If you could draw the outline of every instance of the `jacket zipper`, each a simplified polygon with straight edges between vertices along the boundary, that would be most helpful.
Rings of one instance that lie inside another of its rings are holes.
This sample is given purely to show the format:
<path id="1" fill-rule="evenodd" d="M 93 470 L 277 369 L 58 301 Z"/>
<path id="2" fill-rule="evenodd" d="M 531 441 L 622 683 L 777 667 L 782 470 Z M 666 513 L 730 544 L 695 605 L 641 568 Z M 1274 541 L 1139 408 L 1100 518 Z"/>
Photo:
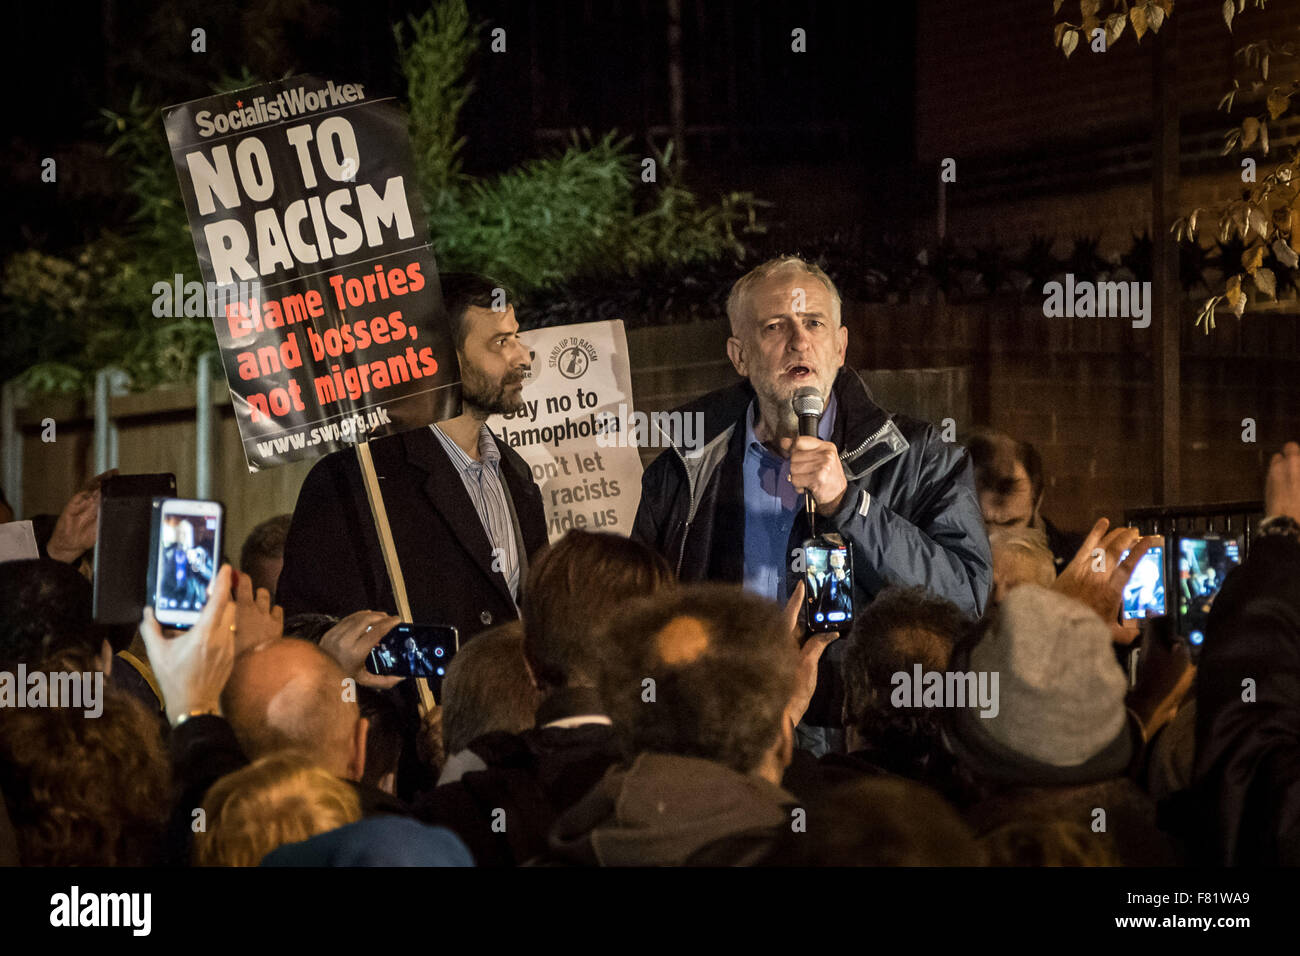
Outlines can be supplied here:
<path id="1" fill-rule="evenodd" d="M 842 463 L 846 462 L 851 458 L 855 457 L 876 441 L 889 429 L 892 424 L 892 419 L 888 419 L 884 425 L 874 433 L 863 441 L 859 446 L 850 452 L 842 453 L 839 457 Z"/>
<path id="2" fill-rule="evenodd" d="M 684 456 L 675 444 L 671 446 L 677 454 L 682 463 L 687 480 L 689 495 L 689 505 L 687 518 L 684 526 L 676 570 L 677 577 L 680 578 L 681 569 L 688 533 L 696 510 L 695 488 Z"/>

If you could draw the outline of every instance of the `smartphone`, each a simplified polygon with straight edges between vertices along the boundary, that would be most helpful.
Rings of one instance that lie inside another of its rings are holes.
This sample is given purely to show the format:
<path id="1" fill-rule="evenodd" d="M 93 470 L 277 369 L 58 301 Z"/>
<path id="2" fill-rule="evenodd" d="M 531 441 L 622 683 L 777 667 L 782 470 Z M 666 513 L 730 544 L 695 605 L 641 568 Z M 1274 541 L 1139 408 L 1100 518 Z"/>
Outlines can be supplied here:
<path id="1" fill-rule="evenodd" d="M 93 583 L 92 596 L 93 618 L 97 624 L 138 624 L 146 601 L 150 554 L 150 534 L 153 499 L 174 496 L 176 492 L 176 480 L 173 474 L 133 474 L 107 477 L 101 484 L 96 543 L 93 553 Z"/>
<path id="2" fill-rule="evenodd" d="M 160 625 L 174 629 L 187 629 L 195 623 L 207 602 L 209 587 L 218 569 L 222 545 L 223 507 L 219 502 L 172 498 L 157 498 L 152 502 L 151 541 L 147 598 Z"/>
<path id="3" fill-rule="evenodd" d="M 1164 560 L 1164 547 L 1151 547 L 1138 562 L 1122 592 L 1122 620 L 1144 619 L 1150 615 L 1163 616 L 1167 614 Z M 1129 556 L 1127 551 L 1120 557 L 1121 562 Z"/>
<path id="4" fill-rule="evenodd" d="M 380 676 L 390 676 L 428 678 L 436 698 L 441 699 L 441 685 L 450 661 L 458 649 L 458 630 L 452 625 L 421 625 L 403 622 L 397 625 L 371 650 L 366 663 L 367 672 Z"/>
<path id="5" fill-rule="evenodd" d="M 812 632 L 848 631 L 853 622 L 853 580 L 851 550 L 839 534 L 825 534 L 804 542 L 805 569 L 804 574 L 807 629 Z"/>
<path id="6" fill-rule="evenodd" d="M 1178 585 L 1177 600 L 1178 634 L 1187 640 L 1194 657 L 1198 654 L 1204 640 L 1206 624 L 1212 604 L 1229 572 L 1241 563 L 1241 544 L 1238 538 L 1207 534 L 1199 536 L 1183 536 L 1178 539 Z"/>

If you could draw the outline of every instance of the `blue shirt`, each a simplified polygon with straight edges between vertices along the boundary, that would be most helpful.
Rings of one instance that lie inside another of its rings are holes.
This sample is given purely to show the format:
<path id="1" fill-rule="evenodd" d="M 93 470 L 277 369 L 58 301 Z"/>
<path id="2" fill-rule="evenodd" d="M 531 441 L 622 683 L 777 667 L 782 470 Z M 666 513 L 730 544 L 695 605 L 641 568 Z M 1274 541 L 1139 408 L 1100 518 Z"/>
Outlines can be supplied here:
<path id="1" fill-rule="evenodd" d="M 755 435 L 757 401 L 751 403 L 746 416 L 745 454 L 742 466 L 745 509 L 744 544 L 744 586 L 746 590 L 782 604 L 789 598 L 786 592 L 786 572 L 792 556 L 787 553 L 790 533 L 797 513 L 803 506 L 803 497 L 788 479 L 789 461 L 766 447 Z M 833 392 L 819 424 L 818 437 L 828 441 L 833 430 L 836 412 L 836 400 Z"/>
<path id="2" fill-rule="evenodd" d="M 477 462 L 466 453 L 435 424 L 430 426 L 459 474 L 471 501 L 479 517 L 493 552 L 493 565 L 500 570 L 507 583 L 510 593 L 517 601 L 520 575 L 519 555 L 508 502 L 500 471 L 500 452 L 489 428 L 484 424 L 480 430 L 478 447 L 480 458 Z"/>

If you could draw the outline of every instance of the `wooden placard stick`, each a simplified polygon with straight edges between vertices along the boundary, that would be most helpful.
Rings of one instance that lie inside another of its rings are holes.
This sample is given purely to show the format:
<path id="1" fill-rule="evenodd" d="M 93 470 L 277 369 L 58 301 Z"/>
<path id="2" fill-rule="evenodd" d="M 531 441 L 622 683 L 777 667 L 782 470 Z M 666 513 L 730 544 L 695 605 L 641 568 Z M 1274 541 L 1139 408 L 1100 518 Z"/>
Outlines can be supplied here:
<path id="1" fill-rule="evenodd" d="M 404 580 L 370 449 L 367 442 L 361 441 L 355 446 L 371 512 L 399 615 L 403 621 L 413 622 Z M 421 716 L 425 716 L 435 708 L 436 704 L 427 678 L 414 678 L 419 696 Z"/>

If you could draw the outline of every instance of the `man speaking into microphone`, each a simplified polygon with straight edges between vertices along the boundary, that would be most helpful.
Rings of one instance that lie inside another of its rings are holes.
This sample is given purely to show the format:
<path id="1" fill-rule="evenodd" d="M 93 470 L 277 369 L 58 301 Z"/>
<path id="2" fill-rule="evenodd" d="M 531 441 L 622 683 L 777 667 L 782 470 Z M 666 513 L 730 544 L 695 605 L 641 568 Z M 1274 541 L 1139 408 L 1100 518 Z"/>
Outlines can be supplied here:
<path id="1" fill-rule="evenodd" d="M 844 367 L 848 333 L 841 321 L 839 292 L 821 269 L 791 255 L 762 263 L 734 284 L 726 304 L 731 330 L 726 349 L 736 371 L 748 381 L 703 396 L 680 411 L 702 416 L 701 440 L 695 448 L 670 447 L 647 468 L 632 537 L 658 550 L 675 566 L 681 579 L 732 581 L 783 604 L 799 581 L 799 548 L 814 534 L 839 533 L 852 550 L 854 610 L 858 615 L 885 585 L 920 586 L 951 601 L 974 618 L 983 613 L 991 587 L 991 556 L 966 450 L 941 440 L 931 424 L 886 412 L 876 405 L 859 375 Z M 817 752 L 842 748 L 840 667 L 845 641 L 836 641 L 823 655 L 817 693 L 800 729 L 800 744 Z M 795 406 L 796 392 L 804 419 L 804 435 Z"/>

